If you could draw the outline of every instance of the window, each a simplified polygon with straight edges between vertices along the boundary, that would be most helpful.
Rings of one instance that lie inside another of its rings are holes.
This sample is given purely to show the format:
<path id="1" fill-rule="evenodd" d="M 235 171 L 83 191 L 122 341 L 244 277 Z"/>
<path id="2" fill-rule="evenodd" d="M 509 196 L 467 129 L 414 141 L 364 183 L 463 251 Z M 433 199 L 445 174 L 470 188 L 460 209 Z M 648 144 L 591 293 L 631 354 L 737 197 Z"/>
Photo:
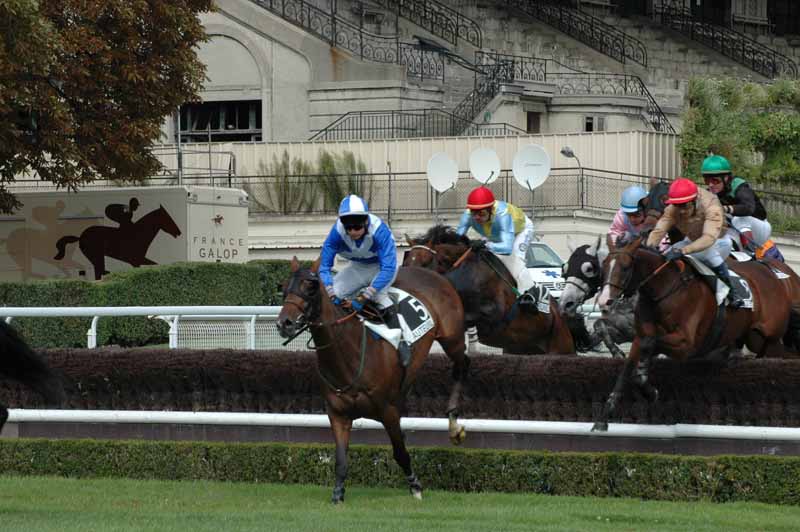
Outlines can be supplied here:
<path id="1" fill-rule="evenodd" d="M 547 245 L 539 243 L 532 243 L 526 253 L 526 268 L 534 268 L 549 267 L 560 268 L 563 262 L 559 256 Z"/>
<path id="2" fill-rule="evenodd" d="M 540 123 L 541 113 L 535 112 L 527 112 L 527 125 L 526 129 L 527 133 L 533 133 L 537 134 L 540 133 Z"/>
<path id="3" fill-rule="evenodd" d="M 605 117 L 599 116 L 585 116 L 584 119 L 584 132 L 605 131 Z"/>
<path id="4" fill-rule="evenodd" d="M 261 100 L 244 101 L 214 102 L 191 103 L 181 106 L 180 113 L 180 122 L 181 142 L 208 142 L 209 138 L 213 142 L 260 141 L 262 137 Z"/>

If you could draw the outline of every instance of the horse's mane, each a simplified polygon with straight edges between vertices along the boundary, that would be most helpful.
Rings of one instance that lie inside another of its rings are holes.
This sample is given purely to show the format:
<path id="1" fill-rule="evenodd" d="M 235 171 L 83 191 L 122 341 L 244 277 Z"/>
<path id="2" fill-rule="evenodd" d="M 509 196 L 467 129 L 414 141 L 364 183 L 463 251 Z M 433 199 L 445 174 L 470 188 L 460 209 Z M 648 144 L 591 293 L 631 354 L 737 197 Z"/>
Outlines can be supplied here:
<path id="1" fill-rule="evenodd" d="M 459 235 L 454 227 L 439 224 L 432 227 L 423 235 L 412 239 L 412 244 L 426 244 L 430 242 L 432 245 L 443 244 L 451 244 L 456 245 L 460 244 L 465 246 L 469 245 L 470 241 L 465 235 Z"/>

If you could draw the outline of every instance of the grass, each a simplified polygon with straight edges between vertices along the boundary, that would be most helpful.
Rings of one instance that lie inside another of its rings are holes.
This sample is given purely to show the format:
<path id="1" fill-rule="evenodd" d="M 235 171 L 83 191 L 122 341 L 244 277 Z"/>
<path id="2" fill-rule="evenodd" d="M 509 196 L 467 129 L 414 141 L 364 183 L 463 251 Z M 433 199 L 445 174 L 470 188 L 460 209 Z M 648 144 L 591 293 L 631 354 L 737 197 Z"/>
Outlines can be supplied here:
<path id="1" fill-rule="evenodd" d="M 795 531 L 800 523 L 800 508 L 752 503 L 715 504 L 704 502 L 688 503 L 487 493 L 470 494 L 428 491 L 421 502 L 410 497 L 405 490 L 348 487 L 345 504 L 334 507 L 328 501 L 331 488 L 318 486 L 199 482 L 173 482 L 106 479 L 82 480 L 51 477 L 7 477 L 0 477 L 0 531 L 50 532 L 185 531 L 197 532 L 282 531 L 329 531 L 366 532 L 427 530 L 434 531 L 629 531 Z"/>

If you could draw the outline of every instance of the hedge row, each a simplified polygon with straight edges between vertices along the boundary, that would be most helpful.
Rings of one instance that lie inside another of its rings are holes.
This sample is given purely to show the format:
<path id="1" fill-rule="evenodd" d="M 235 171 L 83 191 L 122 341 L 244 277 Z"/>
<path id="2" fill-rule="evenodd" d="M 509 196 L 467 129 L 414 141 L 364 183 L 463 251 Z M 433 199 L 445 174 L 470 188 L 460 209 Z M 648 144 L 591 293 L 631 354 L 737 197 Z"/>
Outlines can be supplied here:
<path id="1" fill-rule="evenodd" d="M 502 451 L 444 448 L 413 448 L 411 452 L 414 468 L 424 487 L 442 490 L 520 492 L 578 496 L 630 497 L 665 500 L 754 501 L 776 504 L 800 504 L 800 458 L 759 456 L 683 457 L 679 456 L 623 453 L 554 453 L 526 451 Z M 314 444 L 173 442 L 20 439 L 0 441 L 0 470 L 7 474 L 34 475 L 56 475 L 70 477 L 118 477 L 144 479 L 207 480 L 333 485 L 334 446 Z M 348 483 L 360 485 L 405 488 L 405 480 L 388 447 L 350 446 Z"/>
<path id="2" fill-rule="evenodd" d="M 100 282 L 76 279 L 39 281 L 23 283 L 0 282 L 0 300 L 4 305 L 17 307 L 150 306 L 261 305 L 280 305 L 280 298 L 275 286 L 289 276 L 289 261 L 252 261 L 246 264 L 206 263 L 182 263 L 134 269 L 108 275 Z M 82 347 L 86 345 L 86 333 L 91 323 L 91 318 L 20 318 L 13 321 L 30 344 L 38 348 L 61 347 Z M 101 318 L 98 328 L 98 344 L 115 344 L 123 346 L 138 346 L 156 343 L 166 343 L 168 327 L 165 323 L 143 317 Z"/>

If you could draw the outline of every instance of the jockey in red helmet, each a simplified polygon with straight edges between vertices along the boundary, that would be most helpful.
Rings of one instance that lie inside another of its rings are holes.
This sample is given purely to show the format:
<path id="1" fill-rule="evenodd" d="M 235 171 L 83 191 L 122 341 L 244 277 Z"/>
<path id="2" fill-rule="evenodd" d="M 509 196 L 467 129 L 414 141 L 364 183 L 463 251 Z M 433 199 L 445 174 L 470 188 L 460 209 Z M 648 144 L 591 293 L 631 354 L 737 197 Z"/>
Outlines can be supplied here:
<path id="1" fill-rule="evenodd" d="M 673 244 L 665 253 L 666 260 L 675 260 L 684 255 L 690 255 L 710 267 L 716 274 L 730 289 L 731 306 L 740 307 L 746 294 L 741 293 L 739 283 L 732 284 L 725 260 L 731 251 L 731 241 L 727 237 L 722 205 L 714 194 L 707 190 L 698 188 L 694 182 L 685 178 L 678 178 L 670 185 L 666 209 L 648 238 L 647 245 L 656 247 L 670 228 L 677 227 L 686 237 L 681 241 Z"/>
<path id="2" fill-rule="evenodd" d="M 458 234 L 464 235 L 471 227 L 487 242 L 485 246 L 502 260 L 517 282 L 517 289 L 520 294 L 520 304 L 529 305 L 537 299 L 528 292 L 536 285 L 526 266 L 526 254 L 534 235 L 534 224 L 521 209 L 507 202 L 496 200 L 491 190 L 483 185 L 472 190 L 468 196 L 466 209 L 462 216 L 457 230 Z"/>

